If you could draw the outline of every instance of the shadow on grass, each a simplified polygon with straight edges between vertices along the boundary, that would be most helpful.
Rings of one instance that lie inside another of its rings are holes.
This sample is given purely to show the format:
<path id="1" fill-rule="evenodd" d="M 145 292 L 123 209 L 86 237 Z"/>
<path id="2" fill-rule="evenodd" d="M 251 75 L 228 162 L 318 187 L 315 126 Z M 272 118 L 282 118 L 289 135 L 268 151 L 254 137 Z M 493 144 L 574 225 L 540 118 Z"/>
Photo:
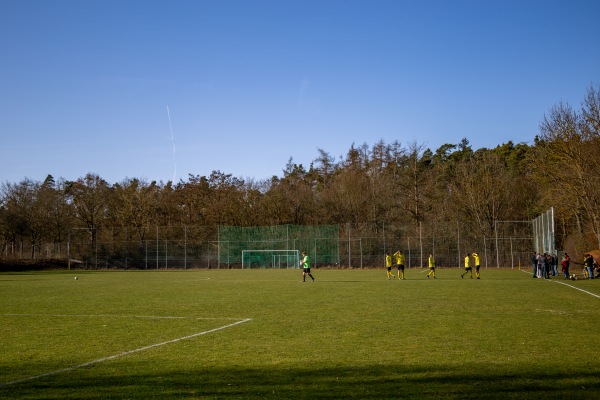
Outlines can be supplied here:
<path id="1" fill-rule="evenodd" d="M 324 368 L 307 369 L 303 368 L 280 368 L 249 369 L 233 367 L 225 369 L 200 367 L 193 371 L 152 371 L 145 374 L 128 373 L 120 369 L 111 374 L 106 373 L 106 368 L 90 367 L 11 385 L 0 387 L 0 398 L 21 399 L 96 399 L 114 398 L 143 399 L 188 398 L 217 399 L 227 398 L 250 399 L 272 398 L 277 399 L 387 399 L 395 398 L 424 399 L 600 399 L 600 371 L 574 371 L 569 377 L 556 373 L 544 373 L 537 368 L 513 374 L 499 372 L 489 368 L 481 367 L 453 369 L 439 366 L 419 367 L 405 367 L 394 365 L 385 366 Z M 139 372 L 139 364 L 131 368 Z M 465 369 L 473 372 L 464 373 Z"/>

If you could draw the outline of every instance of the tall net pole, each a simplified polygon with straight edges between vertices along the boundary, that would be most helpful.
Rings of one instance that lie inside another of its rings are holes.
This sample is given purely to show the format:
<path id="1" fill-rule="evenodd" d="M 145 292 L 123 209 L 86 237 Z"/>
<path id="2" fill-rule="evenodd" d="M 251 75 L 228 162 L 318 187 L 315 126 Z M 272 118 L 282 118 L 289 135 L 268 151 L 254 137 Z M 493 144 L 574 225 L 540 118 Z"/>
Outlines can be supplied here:
<path id="1" fill-rule="evenodd" d="M 549 209 L 533 220 L 534 242 L 534 247 L 536 252 L 541 253 L 556 254 L 555 242 L 554 219 L 553 207 Z"/>

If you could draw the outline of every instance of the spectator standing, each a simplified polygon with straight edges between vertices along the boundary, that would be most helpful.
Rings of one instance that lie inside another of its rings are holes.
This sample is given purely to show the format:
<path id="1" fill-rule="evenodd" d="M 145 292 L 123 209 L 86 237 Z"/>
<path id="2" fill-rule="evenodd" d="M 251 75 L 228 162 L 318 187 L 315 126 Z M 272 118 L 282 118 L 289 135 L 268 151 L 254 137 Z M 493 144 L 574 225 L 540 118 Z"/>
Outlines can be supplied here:
<path id="1" fill-rule="evenodd" d="M 587 270 L 589 278 L 590 279 L 594 279 L 594 260 L 593 256 L 588 253 L 585 257 L 585 266 Z"/>
<path id="2" fill-rule="evenodd" d="M 553 276 L 558 276 L 558 272 L 557 268 L 558 264 L 558 256 L 559 255 L 555 254 L 551 256 L 552 266 Z"/>
<path id="3" fill-rule="evenodd" d="M 542 254 L 538 253 L 537 258 L 537 277 L 539 278 L 543 278 L 544 276 L 543 272 L 544 268 L 544 257 Z"/>
<path id="4" fill-rule="evenodd" d="M 545 252 L 544 261 L 544 275 L 545 279 L 550 279 L 550 273 L 552 261 L 551 259 L 551 255 L 546 253 Z"/>
<path id="5" fill-rule="evenodd" d="M 582 266 L 582 272 L 584 279 L 588 279 L 589 277 L 589 275 L 588 270 L 586 266 L 586 261 L 588 256 L 587 252 L 584 256 L 584 258 Z"/>
<path id="6" fill-rule="evenodd" d="M 562 267 L 562 271 L 564 275 L 564 279 L 569 279 L 570 275 L 569 270 L 570 262 L 570 258 L 568 254 L 566 252 L 561 262 Z"/>

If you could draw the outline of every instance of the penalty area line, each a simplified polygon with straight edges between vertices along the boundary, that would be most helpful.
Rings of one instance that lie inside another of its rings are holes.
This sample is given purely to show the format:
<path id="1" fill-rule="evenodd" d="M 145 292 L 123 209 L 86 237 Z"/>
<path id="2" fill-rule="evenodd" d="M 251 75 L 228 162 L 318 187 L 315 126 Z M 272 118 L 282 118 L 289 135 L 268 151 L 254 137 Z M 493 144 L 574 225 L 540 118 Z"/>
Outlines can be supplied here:
<path id="1" fill-rule="evenodd" d="M 61 369 L 38 375 L 28 377 L 4 383 L 0 383 L 0 387 L 2 387 L 20 383 L 71 371 L 106 361 L 111 360 L 129 355 L 161 346 L 174 343 L 226 329 L 252 320 L 250 317 L 242 320 L 216 328 L 186 336 L 163 342 L 150 345 L 109 356 L 87 362 L 77 365 Z"/>

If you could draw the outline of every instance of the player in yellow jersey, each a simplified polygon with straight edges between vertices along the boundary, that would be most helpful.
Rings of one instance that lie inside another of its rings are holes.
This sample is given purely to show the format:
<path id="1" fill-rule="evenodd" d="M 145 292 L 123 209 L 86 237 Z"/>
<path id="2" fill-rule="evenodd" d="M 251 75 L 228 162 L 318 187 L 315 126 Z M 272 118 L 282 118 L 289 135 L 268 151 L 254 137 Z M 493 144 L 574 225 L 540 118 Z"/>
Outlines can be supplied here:
<path id="1" fill-rule="evenodd" d="M 396 261 L 398 273 L 398 279 L 400 279 L 404 280 L 405 258 L 404 254 L 401 250 L 397 250 L 394 254 Z"/>
<path id="2" fill-rule="evenodd" d="M 480 256 L 475 252 L 471 253 L 471 254 L 474 259 L 475 269 L 476 278 L 479 279 L 480 279 L 480 271 L 479 273 L 480 267 Z"/>
<path id="3" fill-rule="evenodd" d="M 391 271 L 392 267 L 392 258 L 389 254 L 389 252 L 386 252 L 385 261 L 386 265 L 387 275 L 388 280 L 395 276 L 393 274 Z"/>
<path id="4" fill-rule="evenodd" d="M 470 273 L 470 278 L 473 278 L 472 273 L 472 268 L 470 265 L 470 255 L 468 252 L 464 259 L 464 267 L 465 271 L 461 276 L 463 279 L 465 274 Z"/>
<path id="5" fill-rule="evenodd" d="M 430 254 L 428 260 L 429 273 L 427 274 L 427 278 L 430 278 L 428 277 L 433 276 L 434 279 L 436 279 L 435 272 L 435 262 L 434 258 L 432 254 Z"/>

